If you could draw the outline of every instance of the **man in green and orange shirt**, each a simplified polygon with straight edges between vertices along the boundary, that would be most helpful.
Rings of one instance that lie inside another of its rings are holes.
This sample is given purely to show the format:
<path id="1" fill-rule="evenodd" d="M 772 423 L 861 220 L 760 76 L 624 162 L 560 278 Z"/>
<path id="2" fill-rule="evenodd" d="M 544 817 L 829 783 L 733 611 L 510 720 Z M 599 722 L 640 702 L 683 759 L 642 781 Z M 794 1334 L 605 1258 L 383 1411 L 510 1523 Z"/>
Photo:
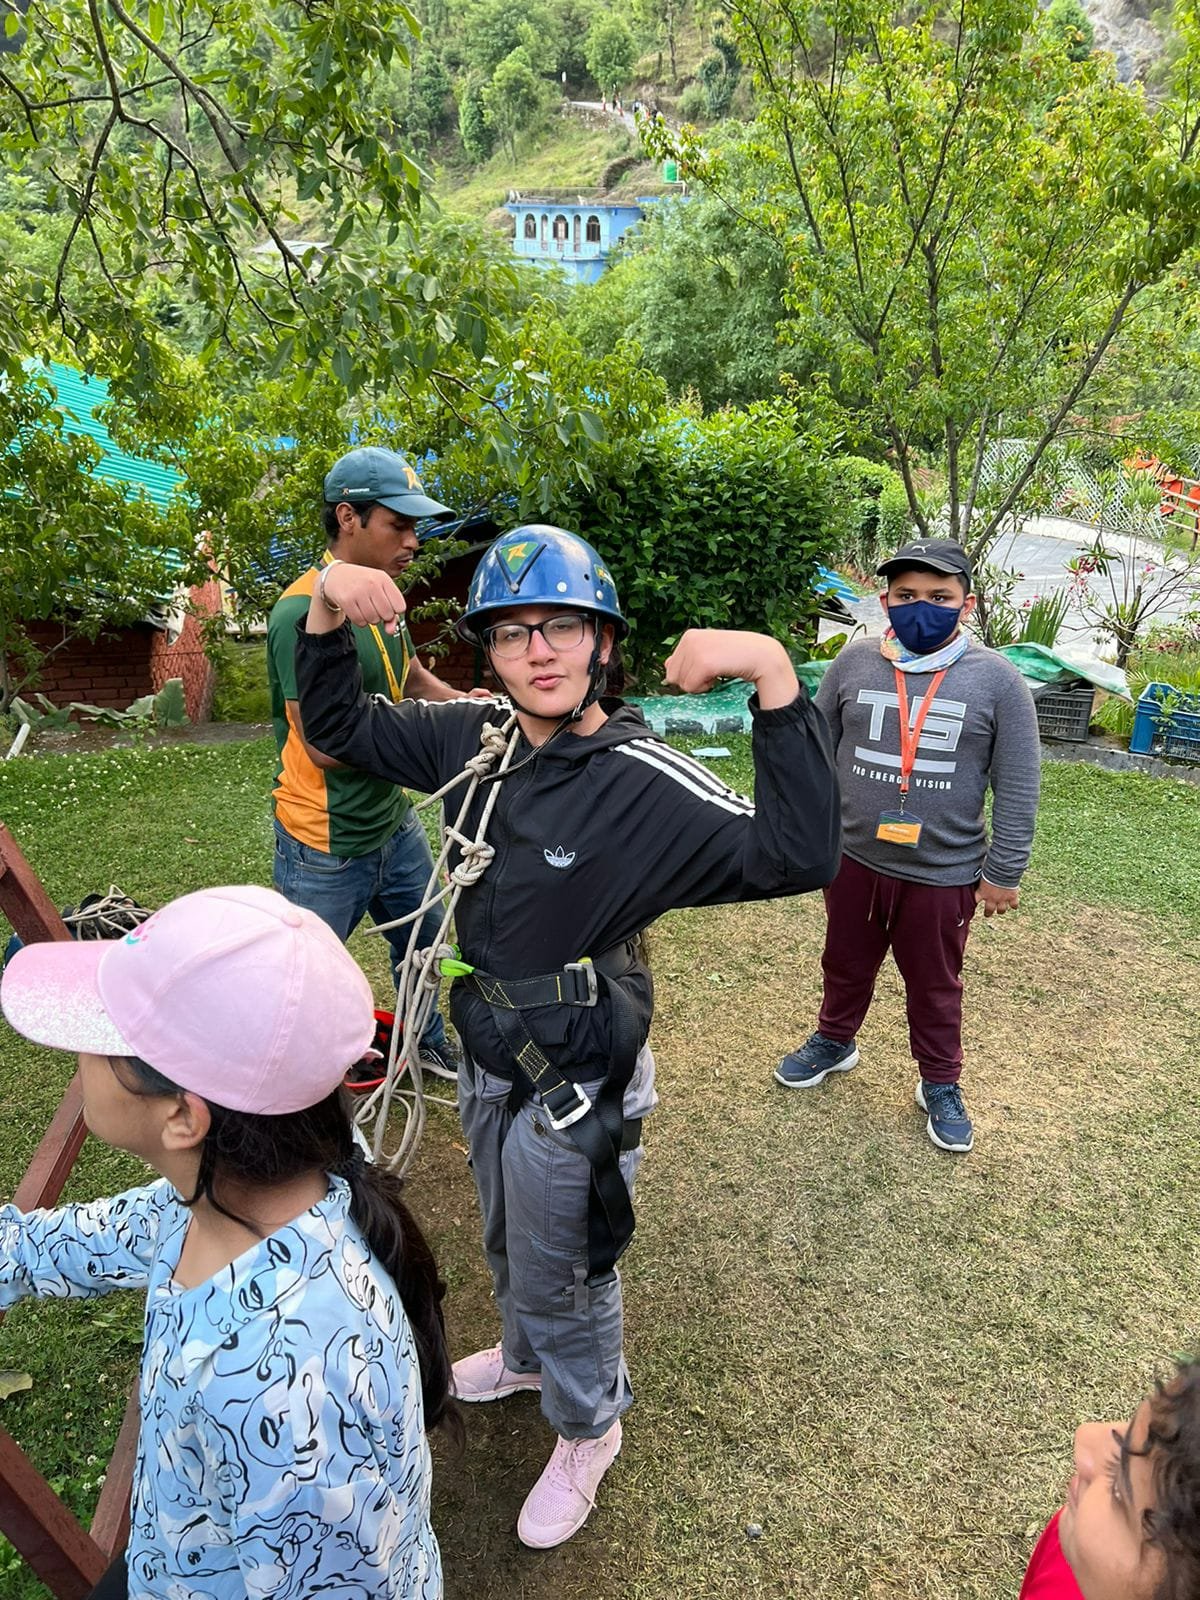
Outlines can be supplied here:
<path id="1" fill-rule="evenodd" d="M 280 768 L 273 794 L 275 827 L 274 884 L 290 901 L 314 911 L 345 941 L 367 911 L 377 923 L 404 916 L 421 903 L 433 867 L 425 832 L 403 789 L 336 762 L 308 745 L 299 713 L 294 663 L 296 627 L 307 615 L 313 593 L 323 594 L 322 574 L 338 561 L 375 568 L 399 581 L 418 550 L 417 521 L 451 519 L 455 513 L 426 494 L 415 471 L 402 455 L 387 449 L 368 447 L 352 450 L 335 464 L 324 481 L 324 520 L 327 548 L 319 563 L 296 580 L 273 607 L 268 624 L 268 671 Z M 391 635 L 378 627 L 352 627 L 366 692 L 436 701 L 463 698 L 417 661 L 406 626 Z M 436 1010 L 419 1047 L 423 1070 L 456 1079 L 459 1054 Z M 406 925 L 387 935 L 395 968 L 403 957 L 410 930 Z M 433 913 L 425 917 L 419 943 L 432 943 L 439 919 Z"/>

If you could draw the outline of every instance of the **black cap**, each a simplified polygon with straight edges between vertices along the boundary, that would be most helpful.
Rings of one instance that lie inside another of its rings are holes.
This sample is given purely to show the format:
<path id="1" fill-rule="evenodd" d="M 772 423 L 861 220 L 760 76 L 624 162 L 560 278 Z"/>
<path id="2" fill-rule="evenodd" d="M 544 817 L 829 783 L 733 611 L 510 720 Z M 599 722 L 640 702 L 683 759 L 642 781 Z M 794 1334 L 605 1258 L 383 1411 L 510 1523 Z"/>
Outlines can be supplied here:
<path id="1" fill-rule="evenodd" d="M 958 542 L 942 539 L 912 541 L 904 545 L 877 567 L 877 574 L 890 577 L 897 572 L 915 569 L 928 569 L 933 571 L 963 577 L 969 589 L 972 579 L 971 562 L 964 548 Z"/>

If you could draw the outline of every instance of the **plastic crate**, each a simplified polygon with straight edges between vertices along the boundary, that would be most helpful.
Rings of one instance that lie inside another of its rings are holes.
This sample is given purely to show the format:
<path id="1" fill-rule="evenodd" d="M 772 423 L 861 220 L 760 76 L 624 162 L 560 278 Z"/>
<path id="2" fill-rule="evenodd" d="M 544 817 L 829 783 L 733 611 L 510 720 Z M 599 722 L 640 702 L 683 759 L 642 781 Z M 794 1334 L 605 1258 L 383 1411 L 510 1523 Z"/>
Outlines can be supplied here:
<path id="1" fill-rule="evenodd" d="M 1039 734 L 1044 739 L 1072 742 L 1086 742 L 1093 705 L 1095 690 L 1090 683 L 1080 682 L 1067 688 L 1049 687 L 1036 696 L 1035 702 Z"/>
<path id="2" fill-rule="evenodd" d="M 1155 682 L 1147 685 L 1137 704 L 1130 750 L 1139 754 L 1159 754 L 1200 764 L 1200 697 L 1183 695 L 1170 684 Z"/>

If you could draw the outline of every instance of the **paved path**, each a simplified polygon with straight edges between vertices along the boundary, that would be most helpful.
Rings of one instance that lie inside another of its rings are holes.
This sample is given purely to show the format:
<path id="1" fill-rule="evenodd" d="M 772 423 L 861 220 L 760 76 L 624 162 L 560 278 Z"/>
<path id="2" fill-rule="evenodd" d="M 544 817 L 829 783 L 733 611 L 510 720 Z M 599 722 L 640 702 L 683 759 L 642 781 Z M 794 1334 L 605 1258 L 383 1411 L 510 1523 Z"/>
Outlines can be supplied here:
<path id="1" fill-rule="evenodd" d="M 1091 526 L 1060 518 L 1033 518 L 1017 534 L 1001 539 L 993 550 L 989 564 L 1021 574 L 1012 594 L 1014 603 L 1019 605 L 1068 586 L 1072 580 L 1067 564 L 1095 539 Z M 1187 567 L 1187 555 L 1168 550 L 1148 540 L 1113 535 L 1107 546 L 1119 552 L 1124 566 L 1154 564 L 1157 572 L 1147 575 L 1152 590 L 1172 583 L 1171 575 Z M 1164 598 L 1162 609 L 1154 613 L 1153 622 L 1173 622 L 1200 604 L 1200 568 L 1177 591 Z M 1112 642 L 1095 635 L 1093 625 L 1075 609 L 1069 612 L 1059 639 L 1112 656 Z M 869 635 L 881 636 L 886 623 L 874 592 L 849 607 Z M 1092 579 L 1092 593 L 1101 600 L 1109 596 L 1108 581 L 1098 576 Z M 821 638 L 841 630 L 837 626 L 822 624 Z M 1120 575 L 1114 575 L 1118 596 L 1124 592 Z"/>
<path id="2" fill-rule="evenodd" d="M 599 116 L 606 116 L 610 121 L 622 123 L 630 133 L 636 134 L 636 122 L 631 111 L 624 109 L 619 113 L 609 106 L 602 106 L 601 102 L 590 102 L 573 100 L 568 102 L 572 108 L 587 111 Z"/>

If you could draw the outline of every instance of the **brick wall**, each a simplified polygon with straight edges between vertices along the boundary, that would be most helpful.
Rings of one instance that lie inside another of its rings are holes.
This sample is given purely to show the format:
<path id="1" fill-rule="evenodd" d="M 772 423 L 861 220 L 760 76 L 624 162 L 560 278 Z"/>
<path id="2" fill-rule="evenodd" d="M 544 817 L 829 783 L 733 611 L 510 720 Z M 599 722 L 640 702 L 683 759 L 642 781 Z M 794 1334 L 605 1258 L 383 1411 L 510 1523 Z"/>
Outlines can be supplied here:
<path id="1" fill-rule="evenodd" d="M 35 683 L 27 687 L 44 693 L 56 706 L 75 701 L 111 709 L 124 709 L 141 696 L 158 691 L 169 678 L 182 677 L 188 716 L 193 721 L 206 721 L 210 715 L 214 680 L 212 668 L 202 650 L 200 629 L 194 617 L 188 616 L 177 642 L 168 645 L 166 633 L 145 622 L 105 632 L 93 640 L 75 638 L 63 645 L 63 626 L 52 622 L 28 622 L 25 629 L 35 646 L 49 655 Z M 214 582 L 192 592 L 192 600 L 208 610 L 220 605 L 220 587 Z"/>
<path id="2" fill-rule="evenodd" d="M 451 687 L 465 691 L 480 685 L 495 687 L 480 651 L 456 637 L 448 654 L 437 657 L 432 663 L 432 670 Z M 412 603 L 417 607 L 424 601 L 435 598 L 453 598 L 461 608 L 465 603 L 469 585 L 482 552 L 477 548 L 445 564 L 429 584 L 423 584 L 413 592 Z M 423 623 L 413 622 L 410 626 L 410 633 L 422 663 L 428 666 L 431 662 L 425 646 L 445 628 L 444 622 Z"/>

